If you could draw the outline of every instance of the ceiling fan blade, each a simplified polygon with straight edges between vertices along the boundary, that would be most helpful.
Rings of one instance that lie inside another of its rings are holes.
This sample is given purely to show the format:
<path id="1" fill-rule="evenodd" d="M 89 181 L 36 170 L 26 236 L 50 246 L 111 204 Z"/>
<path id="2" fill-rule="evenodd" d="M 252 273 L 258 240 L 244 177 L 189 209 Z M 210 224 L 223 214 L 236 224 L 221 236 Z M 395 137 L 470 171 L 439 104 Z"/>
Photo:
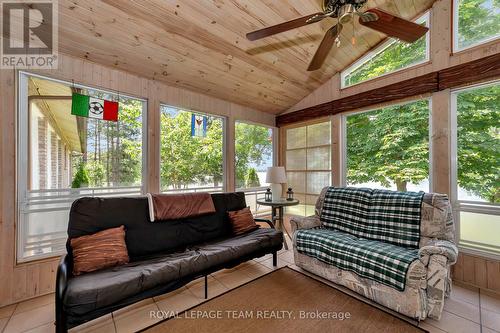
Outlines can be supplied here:
<path id="1" fill-rule="evenodd" d="M 342 24 L 337 24 L 328 30 L 325 35 L 315 54 L 308 67 L 307 71 L 313 71 L 319 69 L 323 64 L 330 51 L 334 44 L 336 39 L 340 34 L 342 30 Z"/>
<path id="2" fill-rule="evenodd" d="M 257 30 L 246 34 L 247 40 L 253 41 L 273 35 L 290 30 L 314 23 L 318 22 L 325 18 L 329 16 L 322 13 L 316 13 L 303 17 L 299 18 L 276 25 Z"/>
<path id="3" fill-rule="evenodd" d="M 368 10 L 360 15 L 359 23 L 362 25 L 381 32 L 391 37 L 394 37 L 409 43 L 412 43 L 416 41 L 426 34 L 429 29 L 428 28 L 413 22 L 401 18 L 388 13 L 376 8 Z"/>

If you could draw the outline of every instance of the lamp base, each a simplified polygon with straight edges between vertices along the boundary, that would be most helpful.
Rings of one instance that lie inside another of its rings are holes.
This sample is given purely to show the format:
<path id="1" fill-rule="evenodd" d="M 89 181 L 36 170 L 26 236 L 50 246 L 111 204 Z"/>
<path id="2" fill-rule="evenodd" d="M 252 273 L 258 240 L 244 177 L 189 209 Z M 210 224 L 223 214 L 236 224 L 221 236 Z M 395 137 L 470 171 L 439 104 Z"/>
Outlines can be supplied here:
<path id="1" fill-rule="evenodd" d="M 272 194 L 272 200 L 275 201 L 281 199 L 282 191 L 282 184 L 276 183 L 272 183 L 270 186 Z"/>

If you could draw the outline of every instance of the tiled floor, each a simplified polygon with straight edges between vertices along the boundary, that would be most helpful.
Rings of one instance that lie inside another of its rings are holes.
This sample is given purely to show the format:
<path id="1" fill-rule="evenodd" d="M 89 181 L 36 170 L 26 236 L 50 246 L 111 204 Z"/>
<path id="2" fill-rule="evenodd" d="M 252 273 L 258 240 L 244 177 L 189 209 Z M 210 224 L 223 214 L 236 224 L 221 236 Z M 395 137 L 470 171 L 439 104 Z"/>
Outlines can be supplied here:
<path id="1" fill-rule="evenodd" d="M 161 320 L 160 318 L 151 318 L 150 312 L 160 310 L 170 313 L 180 312 L 204 301 L 204 279 L 199 279 L 176 291 L 160 296 L 145 300 L 75 328 L 70 332 L 96 332 L 111 333 L 134 332 Z M 486 294 L 477 290 L 454 286 L 451 297 L 447 300 L 441 321 L 429 320 L 420 323 L 421 327 L 431 332 L 473 333 L 477 332 L 488 333 L 500 332 L 500 297 Z M 42 333 L 54 332 L 54 295 L 48 295 L 2 308 L 0 308 L 0 331 L 4 333 L 19 332 Z M 213 297 L 269 272 L 273 270 L 272 257 L 269 255 L 240 265 L 234 269 L 220 271 L 209 276 L 209 298 Z M 278 267 L 287 266 L 299 270 L 293 263 L 293 252 L 282 250 L 279 254 Z"/>

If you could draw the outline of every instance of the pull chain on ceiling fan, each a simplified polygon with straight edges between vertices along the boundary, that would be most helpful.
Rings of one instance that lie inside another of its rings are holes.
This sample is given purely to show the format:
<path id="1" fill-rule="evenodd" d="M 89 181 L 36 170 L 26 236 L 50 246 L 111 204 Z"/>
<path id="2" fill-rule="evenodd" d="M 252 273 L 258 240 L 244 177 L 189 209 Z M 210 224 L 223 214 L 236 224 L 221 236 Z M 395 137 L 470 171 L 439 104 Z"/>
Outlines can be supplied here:
<path id="1" fill-rule="evenodd" d="M 427 33 L 428 28 L 385 12 L 377 8 L 369 9 L 363 12 L 358 11 L 368 0 L 323 0 L 323 12 L 320 12 L 248 33 L 246 37 L 251 41 L 260 39 L 307 25 L 319 22 L 328 17 L 337 18 L 338 23 L 329 29 L 326 33 L 308 67 L 308 71 L 312 71 L 320 69 L 334 44 L 340 48 L 340 34 L 345 24 L 352 22 L 353 28 L 352 44 L 355 45 L 356 41 L 354 29 L 354 16 L 358 16 L 360 24 L 367 27 L 385 34 L 391 37 L 397 38 L 408 43 L 412 43 L 416 41 Z"/>

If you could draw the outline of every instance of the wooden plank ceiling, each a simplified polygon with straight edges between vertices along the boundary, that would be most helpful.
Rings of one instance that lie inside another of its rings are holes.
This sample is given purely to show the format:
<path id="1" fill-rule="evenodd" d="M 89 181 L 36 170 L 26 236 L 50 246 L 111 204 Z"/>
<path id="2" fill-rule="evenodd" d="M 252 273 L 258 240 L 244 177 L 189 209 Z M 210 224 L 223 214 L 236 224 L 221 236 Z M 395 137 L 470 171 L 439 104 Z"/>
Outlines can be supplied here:
<path id="1" fill-rule="evenodd" d="M 384 35 L 356 24 L 356 46 L 350 43 L 354 30 L 350 24 L 343 29 L 341 49 L 331 53 L 320 70 L 307 73 L 306 68 L 325 32 L 337 20 L 331 19 L 254 42 L 247 41 L 244 34 L 257 29 L 316 12 L 321 10 L 320 0 L 103 0 L 60 0 L 59 49 L 64 53 L 131 72 L 145 77 L 206 94 L 275 114 L 285 111 L 384 39 Z M 377 7 L 405 18 L 411 19 L 432 5 L 433 0 L 369 0 L 365 8 Z"/>

